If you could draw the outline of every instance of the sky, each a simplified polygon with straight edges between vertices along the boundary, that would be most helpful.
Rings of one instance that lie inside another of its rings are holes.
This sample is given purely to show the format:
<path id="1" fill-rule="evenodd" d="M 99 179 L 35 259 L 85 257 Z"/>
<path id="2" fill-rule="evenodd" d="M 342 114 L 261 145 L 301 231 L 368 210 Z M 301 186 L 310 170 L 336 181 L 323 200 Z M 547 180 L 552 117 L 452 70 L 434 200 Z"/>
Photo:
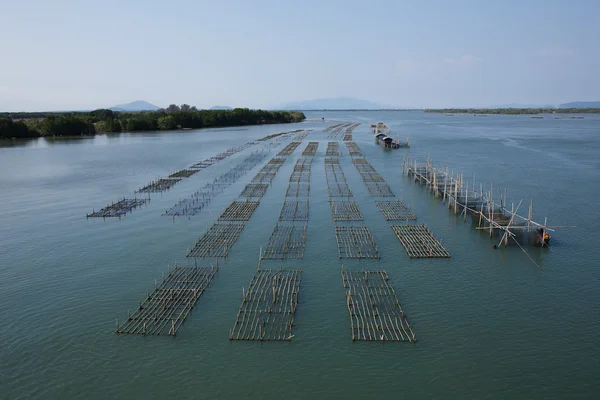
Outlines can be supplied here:
<path id="1" fill-rule="evenodd" d="M 195 0 L 145 1 L 0 0 L 0 111 L 88 110 L 142 99 L 161 107 L 173 103 L 194 105 L 200 108 L 223 105 L 257 108 L 276 108 L 295 101 L 334 97 L 354 97 L 397 107 L 472 107 L 514 104 L 546 105 L 581 100 L 600 101 L 600 0 L 445 1 L 311 0 L 296 1 L 272 0 Z"/>

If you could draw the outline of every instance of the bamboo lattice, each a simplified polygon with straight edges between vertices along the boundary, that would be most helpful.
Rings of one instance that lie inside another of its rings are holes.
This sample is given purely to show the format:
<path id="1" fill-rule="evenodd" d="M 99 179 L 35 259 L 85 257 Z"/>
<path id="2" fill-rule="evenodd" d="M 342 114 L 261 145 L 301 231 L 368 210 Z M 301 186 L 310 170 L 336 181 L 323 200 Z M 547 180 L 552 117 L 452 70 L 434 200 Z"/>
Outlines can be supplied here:
<path id="1" fill-rule="evenodd" d="M 286 197 L 304 197 L 304 196 L 308 197 L 310 193 L 310 183 L 296 182 L 290 182 L 286 192 Z"/>
<path id="2" fill-rule="evenodd" d="M 94 210 L 91 214 L 87 214 L 86 217 L 90 218 L 95 217 L 99 217 L 103 218 L 110 217 L 117 217 L 119 218 L 124 215 L 136 208 L 144 204 L 149 201 L 149 198 L 143 198 L 125 199 L 125 198 L 115 203 L 114 203 L 103 208 L 98 211 Z"/>
<path id="3" fill-rule="evenodd" d="M 302 156 L 313 156 L 315 155 L 319 145 L 319 142 L 309 142 L 307 146 L 304 151 L 303 150 Z"/>
<path id="4" fill-rule="evenodd" d="M 198 172 L 199 172 L 199 169 L 182 169 L 170 175 L 169 174 L 169 178 L 187 178 L 193 175 Z"/>
<path id="5" fill-rule="evenodd" d="M 392 227 L 397 237 L 405 248 L 410 258 L 449 258 L 450 256 L 449 252 L 437 241 L 428 228 L 424 225 L 410 225 L 393 225 Z"/>
<path id="6" fill-rule="evenodd" d="M 167 276 L 144 301 L 140 303 L 136 312 L 128 317 L 127 321 L 118 328 L 116 333 L 123 334 L 164 335 L 175 335 L 196 303 L 198 299 L 208 287 L 217 272 L 217 267 L 175 267 Z"/>
<path id="7" fill-rule="evenodd" d="M 409 208 L 401 201 L 376 201 L 376 204 L 381 212 L 388 221 L 393 220 L 416 220 L 417 218 Z"/>
<path id="8" fill-rule="evenodd" d="M 380 258 L 378 250 L 370 232 L 367 226 L 335 226 L 339 258 Z"/>
<path id="9" fill-rule="evenodd" d="M 161 192 L 169 190 L 171 187 L 182 180 L 181 178 L 162 178 L 151 181 L 153 182 L 135 191 L 138 193 L 142 193 Z"/>
<path id="10" fill-rule="evenodd" d="M 351 142 L 347 141 L 349 142 L 345 142 L 350 155 L 353 156 L 361 156 L 361 158 L 364 154 L 363 153 L 355 142 Z"/>
<path id="11" fill-rule="evenodd" d="M 263 197 L 267 190 L 269 184 L 265 184 L 261 183 L 255 184 L 252 183 L 247 185 L 246 186 L 243 191 L 242 190 L 241 196 L 246 197 Z"/>
<path id="12" fill-rule="evenodd" d="M 229 207 L 223 212 L 219 218 L 219 221 L 248 221 L 259 204 L 259 201 L 233 201 Z"/>
<path id="13" fill-rule="evenodd" d="M 213 224 L 209 229 L 197 242 L 194 247 L 187 253 L 187 257 L 227 257 L 229 249 L 238 239 L 244 227 L 244 223 L 227 223 L 223 224 Z"/>
<path id="14" fill-rule="evenodd" d="M 301 143 L 302 142 L 293 142 L 289 144 L 276 155 L 279 156 L 288 156 L 292 154 L 295 150 Z"/>
<path id="15" fill-rule="evenodd" d="M 351 326 L 352 340 L 377 341 L 417 342 L 415 336 L 393 288 L 390 284 L 387 273 L 383 271 L 346 272 L 342 269 L 343 284 L 346 291 L 346 301 L 351 320 Z"/>
<path id="16" fill-rule="evenodd" d="M 388 184 L 383 182 L 365 182 L 365 186 L 366 186 L 371 196 L 378 197 L 395 197 Z"/>
<path id="17" fill-rule="evenodd" d="M 326 156 L 338 156 L 340 155 L 339 150 L 339 143 L 337 142 L 329 142 L 326 151 Z"/>
<path id="18" fill-rule="evenodd" d="M 332 214 L 334 221 L 361 221 L 364 219 L 362 215 L 359 210 L 357 203 L 353 200 L 343 201 L 345 200 L 337 201 L 330 201 L 332 212 Z"/>
<path id="19" fill-rule="evenodd" d="M 280 212 L 279 221 L 308 221 L 309 211 L 309 200 L 285 200 L 284 204 Z"/>
<path id="20" fill-rule="evenodd" d="M 292 329 L 294 322 L 294 316 L 297 307 L 302 271 L 274 270 L 263 270 L 259 269 L 253 277 L 247 290 L 243 295 L 243 300 L 234 325 L 230 332 L 229 339 L 236 340 L 277 341 L 293 339 Z"/>
<path id="21" fill-rule="evenodd" d="M 272 233 L 267 246 L 261 256 L 262 259 L 302 259 L 306 244 L 306 225 L 299 226 L 287 225 L 281 225 L 277 224 Z"/>

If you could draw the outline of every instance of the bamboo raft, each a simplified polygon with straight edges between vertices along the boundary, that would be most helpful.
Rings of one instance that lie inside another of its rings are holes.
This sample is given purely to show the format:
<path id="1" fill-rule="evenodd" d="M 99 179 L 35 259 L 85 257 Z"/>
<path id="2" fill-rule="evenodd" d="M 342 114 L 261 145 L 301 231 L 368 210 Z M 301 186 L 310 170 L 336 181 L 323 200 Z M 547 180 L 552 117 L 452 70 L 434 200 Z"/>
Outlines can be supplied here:
<path id="1" fill-rule="evenodd" d="M 169 178 L 188 178 L 195 174 L 195 173 L 199 172 L 199 169 L 182 169 L 170 175 L 169 174 Z"/>
<path id="2" fill-rule="evenodd" d="M 288 156 L 292 154 L 295 150 L 301 143 L 296 141 L 294 142 L 292 142 L 282 149 L 277 155 L 278 157 L 283 156 Z"/>
<path id="3" fill-rule="evenodd" d="M 307 226 L 305 225 L 298 226 L 294 225 L 283 225 L 277 224 L 274 229 L 269 239 L 267 246 L 261 256 L 261 259 L 279 259 L 283 260 L 288 259 L 302 259 L 306 244 L 306 234 Z"/>
<path id="4" fill-rule="evenodd" d="M 343 138 L 343 141 L 352 141 L 353 139 L 353 130 L 361 123 L 354 123 L 347 128 Z"/>
<path id="5" fill-rule="evenodd" d="M 140 198 L 128 199 L 124 198 L 116 203 L 113 203 L 103 208 L 98 211 L 93 210 L 92 214 L 86 214 L 86 218 L 99 218 L 116 217 L 120 218 L 130 212 L 134 209 L 150 201 L 150 197 L 146 198 Z"/>
<path id="6" fill-rule="evenodd" d="M 219 257 L 227 257 L 229 249 L 238 239 L 244 227 L 244 223 L 226 223 L 224 224 L 213 224 L 205 234 L 200 238 L 192 249 L 187 253 L 186 257 L 201 257 L 205 258 L 210 257 L 214 258 Z"/>
<path id="7" fill-rule="evenodd" d="M 336 201 L 330 200 L 332 216 L 334 221 L 360 221 L 365 220 L 360 212 L 357 204 L 354 200 L 340 201 Z"/>
<path id="8" fill-rule="evenodd" d="M 258 206 L 260 201 L 247 201 L 233 201 L 229 207 L 223 212 L 219 218 L 219 221 L 248 221 Z"/>
<path id="9" fill-rule="evenodd" d="M 260 184 L 265 183 L 267 184 L 271 182 L 274 178 L 276 173 L 270 172 L 263 172 L 261 171 L 256 174 L 251 181 L 252 183 L 256 183 Z"/>
<path id="10" fill-rule="evenodd" d="M 308 197 L 310 193 L 310 183 L 300 182 L 290 182 L 286 192 L 286 197 Z"/>
<path id="11" fill-rule="evenodd" d="M 245 187 L 241 194 L 241 196 L 246 197 L 263 197 L 265 194 L 267 190 L 268 186 L 268 184 L 259 183 L 259 184 L 250 183 Z"/>
<path id="12" fill-rule="evenodd" d="M 198 299 L 208 287 L 219 267 L 186 267 L 176 266 L 174 270 L 169 272 L 159 285 L 155 282 L 155 289 L 144 301 L 140 303 L 134 315 L 129 315 L 127 321 L 120 326 L 117 319 L 117 334 L 166 335 L 175 335 L 195 305 Z"/>
<path id="13" fill-rule="evenodd" d="M 442 246 L 441 242 L 437 241 L 428 228 L 424 225 L 393 225 L 392 227 L 397 237 L 405 248 L 409 257 L 412 258 L 449 258 L 450 256 L 449 252 Z"/>
<path id="14" fill-rule="evenodd" d="M 149 184 L 141 188 L 136 190 L 136 193 L 144 193 L 159 192 L 163 192 L 168 190 L 177 183 L 181 181 L 181 178 L 160 178 L 154 180 Z"/>
<path id="15" fill-rule="evenodd" d="M 309 142 L 307 146 L 304 151 L 303 150 L 302 156 L 313 156 L 316 154 L 319 144 L 319 142 Z"/>
<path id="16" fill-rule="evenodd" d="M 273 341 L 291 340 L 293 336 L 292 329 L 298 301 L 302 271 L 296 270 L 292 271 L 280 269 L 276 270 L 263 270 L 259 269 L 253 277 L 247 291 L 243 291 L 243 300 L 234 325 L 230 331 L 229 340 L 236 340 Z"/>
<path id="17" fill-rule="evenodd" d="M 378 197 L 395 197 L 388 184 L 383 182 L 366 182 L 365 184 L 371 196 Z"/>
<path id="18" fill-rule="evenodd" d="M 193 194 L 188 198 L 180 200 L 178 203 L 168 210 L 163 215 L 175 216 L 190 215 L 194 215 L 198 213 L 211 202 L 213 198 L 222 193 L 225 189 L 231 185 L 266 158 L 268 152 L 261 150 L 253 152 L 246 157 L 238 164 L 211 182 L 207 183 L 203 188 Z"/>
<path id="19" fill-rule="evenodd" d="M 390 221 L 399 220 L 416 220 L 417 218 L 407 206 L 401 201 L 376 201 L 376 204 L 380 211 L 384 216 L 386 220 Z"/>
<path id="20" fill-rule="evenodd" d="M 350 155 L 353 156 L 359 156 L 361 157 L 365 155 L 363 153 L 355 142 L 345 142 Z"/>
<path id="21" fill-rule="evenodd" d="M 336 157 L 340 155 L 339 150 L 339 143 L 337 142 L 329 142 L 328 145 L 326 152 L 326 156 L 336 156 Z"/>
<path id="22" fill-rule="evenodd" d="M 346 294 L 346 300 L 351 322 L 351 330 L 352 340 L 373 341 L 416 342 L 415 336 L 393 288 L 390 284 L 387 272 L 383 271 L 346 272 L 342 267 L 342 279 Z"/>
<path id="23" fill-rule="evenodd" d="M 280 212 L 279 221 L 308 221 L 309 211 L 309 200 L 285 200 L 284 204 Z"/>
<path id="24" fill-rule="evenodd" d="M 386 182 L 383 178 L 367 160 L 366 158 L 353 158 L 352 161 L 362 178 L 363 182 L 367 183 L 368 182 Z"/>
<path id="25" fill-rule="evenodd" d="M 352 197 L 353 195 L 351 191 L 349 186 L 345 183 L 335 182 L 329 183 L 328 181 L 328 188 L 329 196 L 332 197 Z"/>
<path id="26" fill-rule="evenodd" d="M 339 258 L 355 258 L 359 259 L 364 258 L 375 258 L 379 259 L 380 257 L 377 247 L 367 226 L 337 226 L 335 227 Z"/>
<path id="27" fill-rule="evenodd" d="M 223 152 L 219 153 L 216 155 L 204 160 L 194 164 L 189 168 L 198 169 L 203 169 L 207 168 L 224 159 L 230 156 L 240 152 L 250 147 L 256 143 L 254 142 L 248 142 L 239 146 L 233 147 L 228 149 Z"/>

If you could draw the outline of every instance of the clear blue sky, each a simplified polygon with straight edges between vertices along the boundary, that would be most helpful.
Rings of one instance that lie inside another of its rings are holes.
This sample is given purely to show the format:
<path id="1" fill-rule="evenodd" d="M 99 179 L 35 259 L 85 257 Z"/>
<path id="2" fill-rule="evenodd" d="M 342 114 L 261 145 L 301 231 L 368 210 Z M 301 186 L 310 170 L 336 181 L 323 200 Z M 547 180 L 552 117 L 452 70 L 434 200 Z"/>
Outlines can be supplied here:
<path id="1" fill-rule="evenodd" d="M 223 105 L 270 108 L 298 100 L 343 96 L 360 98 L 400 107 L 483 106 L 507 104 L 555 104 L 576 100 L 600 100 L 600 0 L 544 1 L 390 1 L 266 0 L 230 1 L 174 0 L 168 1 L 0 0 L 0 110 L 55 110 L 100 108 L 141 98 L 162 107 L 172 103 L 186 103 L 200 107 Z"/>

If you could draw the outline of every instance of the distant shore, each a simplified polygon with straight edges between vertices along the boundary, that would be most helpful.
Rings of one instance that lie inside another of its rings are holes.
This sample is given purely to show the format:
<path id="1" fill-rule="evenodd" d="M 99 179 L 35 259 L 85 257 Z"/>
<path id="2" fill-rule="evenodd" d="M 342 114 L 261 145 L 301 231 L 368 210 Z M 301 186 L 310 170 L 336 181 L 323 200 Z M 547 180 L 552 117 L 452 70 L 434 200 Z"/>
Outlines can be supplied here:
<path id="1" fill-rule="evenodd" d="M 181 109 L 175 105 L 176 109 L 163 109 L 155 111 L 141 112 L 118 112 L 106 109 L 101 109 L 89 112 L 35 113 L 20 112 L 12 113 L 0 113 L 0 138 L 13 139 L 28 139 L 44 137 L 64 137 L 91 136 L 102 133 L 139 132 L 182 130 L 239 126 L 301 122 L 306 119 L 304 113 L 295 111 L 275 111 L 253 110 L 245 108 L 238 108 L 231 110 L 209 110 Z"/>
<path id="2" fill-rule="evenodd" d="M 459 114 L 481 114 L 504 115 L 533 114 L 551 114 L 555 113 L 560 114 L 600 114 L 600 108 L 505 108 L 483 109 L 457 109 L 452 108 L 448 109 L 426 109 L 423 111 L 430 113 Z"/>

